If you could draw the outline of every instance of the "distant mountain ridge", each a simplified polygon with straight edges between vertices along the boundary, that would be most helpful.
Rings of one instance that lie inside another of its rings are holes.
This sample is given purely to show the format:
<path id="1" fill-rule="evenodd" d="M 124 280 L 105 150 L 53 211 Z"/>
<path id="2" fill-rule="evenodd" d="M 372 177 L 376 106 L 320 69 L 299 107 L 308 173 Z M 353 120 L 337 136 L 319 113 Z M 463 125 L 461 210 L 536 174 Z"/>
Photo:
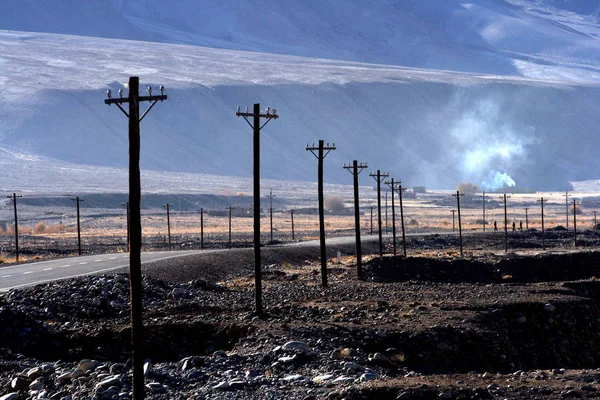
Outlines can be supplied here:
<path id="1" fill-rule="evenodd" d="M 262 134 L 264 178 L 307 181 L 316 179 L 316 166 L 303 146 L 323 138 L 339 147 L 327 157 L 327 182 L 351 183 L 341 165 L 354 159 L 368 162 L 371 168 L 388 171 L 408 185 L 453 188 L 457 182 L 469 181 L 482 186 L 514 182 L 517 186 L 544 189 L 565 189 L 573 181 L 597 179 L 598 116 L 600 43 L 599 1 L 554 0 L 400 1 L 353 0 L 257 2 L 253 0 L 218 1 L 116 0 L 22 0 L 0 3 L 0 131 L 0 147 L 49 162 L 120 167 L 127 166 L 126 118 L 115 108 L 102 103 L 106 88 L 119 89 L 132 74 L 140 76 L 142 85 L 166 84 L 170 99 L 154 108 L 142 124 L 142 168 L 153 170 L 243 176 L 251 175 L 251 145 L 249 127 L 234 115 L 235 107 L 257 103 L 278 108 L 281 118 L 267 126 Z M 34 187 L 31 161 L 0 152 L 30 191 Z M 0 176 L 0 187 L 11 190 Z M 11 176 L 10 187 L 20 181 Z M 363 177 L 363 185 L 373 184 Z"/>

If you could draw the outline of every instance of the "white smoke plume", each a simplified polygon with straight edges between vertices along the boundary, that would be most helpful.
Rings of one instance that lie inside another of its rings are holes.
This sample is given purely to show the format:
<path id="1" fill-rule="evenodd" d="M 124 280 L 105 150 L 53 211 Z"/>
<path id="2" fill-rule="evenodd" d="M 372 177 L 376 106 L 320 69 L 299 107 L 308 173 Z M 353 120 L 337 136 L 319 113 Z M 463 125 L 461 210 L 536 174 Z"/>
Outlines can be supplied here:
<path id="1" fill-rule="evenodd" d="M 475 99 L 475 104 L 461 104 L 463 111 L 466 105 L 467 109 L 450 127 L 450 133 L 455 161 L 458 163 L 462 181 L 481 182 L 481 186 L 486 190 L 491 190 L 507 187 L 517 186 L 515 180 L 510 175 L 510 170 L 515 170 L 527 161 L 527 147 L 536 141 L 533 128 L 529 127 L 519 127 L 512 121 L 500 98 L 488 98 L 486 99 Z M 460 103 L 464 103 L 464 99 L 459 99 Z"/>

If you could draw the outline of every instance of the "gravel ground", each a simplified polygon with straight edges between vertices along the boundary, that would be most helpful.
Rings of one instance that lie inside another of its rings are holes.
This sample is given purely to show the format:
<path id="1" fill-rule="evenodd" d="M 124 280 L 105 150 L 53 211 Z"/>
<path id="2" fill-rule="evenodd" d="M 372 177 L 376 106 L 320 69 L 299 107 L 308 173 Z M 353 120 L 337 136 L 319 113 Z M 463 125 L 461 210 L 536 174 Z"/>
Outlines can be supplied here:
<path id="1" fill-rule="evenodd" d="M 600 398 L 600 308 L 599 253 L 594 251 L 556 252 L 531 256 L 508 254 L 460 257 L 441 254 L 435 257 L 374 257 L 364 264 L 365 280 L 359 281 L 349 257 L 340 264 L 329 260 L 329 287 L 322 289 L 315 249 L 265 249 L 263 261 L 264 315 L 255 316 L 251 250 L 235 250 L 144 266 L 144 294 L 145 377 L 147 399 L 549 399 Z M 131 397 L 129 309 L 129 285 L 127 273 L 83 277 L 12 291 L 0 297 L 0 399 L 126 399 Z M 423 248 L 455 246 L 455 238 L 434 235 L 419 240 Z M 563 239 L 558 235 L 554 244 L 563 250 Z"/>

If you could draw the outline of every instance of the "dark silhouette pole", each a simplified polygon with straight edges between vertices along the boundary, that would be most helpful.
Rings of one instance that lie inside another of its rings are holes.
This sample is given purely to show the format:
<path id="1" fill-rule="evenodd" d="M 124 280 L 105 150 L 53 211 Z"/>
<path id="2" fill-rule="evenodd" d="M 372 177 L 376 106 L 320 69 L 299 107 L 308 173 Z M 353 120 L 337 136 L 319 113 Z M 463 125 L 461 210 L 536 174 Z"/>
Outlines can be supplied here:
<path id="1" fill-rule="evenodd" d="M 396 256 L 397 254 L 396 232 L 395 213 L 394 190 L 395 192 L 395 183 L 398 183 L 392 178 L 388 181 L 384 183 L 391 187 L 391 194 L 392 216 L 392 222 L 393 244 L 393 255 Z M 387 198 L 387 190 L 386 192 L 386 200 Z"/>
<path id="2" fill-rule="evenodd" d="M 75 197 L 75 198 L 70 199 L 76 202 L 77 223 L 78 244 L 78 255 L 80 256 L 82 255 L 81 238 L 80 214 L 80 202 L 84 201 L 83 199 L 79 197 Z"/>
<path id="3" fill-rule="evenodd" d="M 171 235 L 170 222 L 170 208 L 172 205 L 167 203 L 162 206 L 166 209 L 167 215 L 167 225 L 168 231 L 167 229 L 168 237 L 168 248 L 170 252 L 172 249 Z"/>
<path id="4" fill-rule="evenodd" d="M 362 253 L 360 231 L 360 214 L 359 193 L 358 176 L 363 169 L 368 168 L 367 164 L 358 164 L 358 160 L 353 160 L 352 165 L 344 165 L 344 168 L 348 170 L 353 176 L 354 201 L 355 217 L 355 232 L 357 260 L 357 273 L 358 279 L 362 279 Z"/>
<path id="5" fill-rule="evenodd" d="M 290 211 L 291 219 L 291 223 L 292 237 L 292 241 L 295 241 L 294 223 L 294 211 L 292 208 Z"/>
<path id="6" fill-rule="evenodd" d="M 242 116 L 253 130 L 253 196 L 254 218 L 254 224 L 253 228 L 254 234 L 254 255 L 255 277 L 255 292 L 256 314 L 260 315 L 263 313 L 262 296 L 262 281 L 261 260 L 260 237 L 260 131 L 270 121 L 279 117 L 275 109 L 267 108 L 263 114 L 261 112 L 259 103 L 255 103 L 253 107 L 253 112 L 249 113 L 247 107 L 245 112 L 241 112 L 239 106 L 235 116 Z M 261 127 L 261 118 L 267 119 Z M 253 122 L 248 121 L 251 116 Z"/>
<path id="7" fill-rule="evenodd" d="M 324 211 L 323 179 L 323 160 L 329 153 L 331 151 L 336 149 L 334 142 L 331 147 L 328 142 L 326 147 L 323 140 L 319 140 L 318 147 L 312 146 L 313 147 L 306 146 L 306 150 L 311 152 L 318 160 L 318 191 L 319 213 L 320 237 L 321 268 L 322 286 L 327 288 L 327 268 L 326 247 L 325 234 Z"/>
<path id="8" fill-rule="evenodd" d="M 573 216 L 574 222 L 573 220 L 574 236 L 574 245 L 576 248 L 577 244 L 577 221 L 576 217 L 577 213 L 577 203 L 576 199 L 573 199 L 573 210 L 574 218 Z"/>
<path id="9" fill-rule="evenodd" d="M 545 238 L 544 219 L 544 203 L 547 202 L 547 199 L 544 199 L 543 197 L 537 200 L 541 205 L 541 216 L 542 236 L 542 246 L 544 250 L 546 249 L 545 244 Z"/>
<path id="10" fill-rule="evenodd" d="M 568 193 L 568 191 L 566 191 L 564 195 L 565 196 L 566 214 L 566 228 L 568 231 L 569 227 L 569 217 L 568 212 L 569 214 L 569 200 L 568 198 L 570 197 Z"/>
<path id="11" fill-rule="evenodd" d="M 108 105 L 114 104 L 129 118 L 129 195 L 131 231 L 130 246 L 130 292 L 131 314 L 132 357 L 133 379 L 133 400 L 141 400 L 145 398 L 144 385 L 143 364 L 144 360 L 143 349 L 142 292 L 141 253 L 141 241 L 142 241 L 140 208 L 141 204 L 141 190 L 139 160 L 140 156 L 140 122 L 159 100 L 162 101 L 167 99 L 163 85 L 159 88 L 161 95 L 152 95 L 152 88 L 148 88 L 149 96 L 139 96 L 139 77 L 129 77 L 129 95 L 126 99 L 121 96 L 123 91 L 119 90 L 119 98 L 111 98 L 112 94 L 110 90 L 107 91 L 107 98 L 104 102 Z M 143 101 L 147 101 L 151 104 L 141 117 L 139 113 L 139 103 Z M 122 107 L 124 103 L 129 103 L 129 113 Z"/>
<path id="12" fill-rule="evenodd" d="M 14 222 L 15 244 L 15 259 L 18 264 L 19 260 L 19 246 L 18 237 L 19 239 L 18 230 L 18 225 L 17 202 L 17 198 L 19 198 L 23 196 L 21 195 L 17 195 L 16 193 L 12 193 L 14 194 L 7 196 L 7 198 L 10 198 L 13 203 L 14 217 Z"/>
<path id="13" fill-rule="evenodd" d="M 229 229 L 228 244 L 229 249 L 233 248 L 232 247 L 232 210 L 236 208 L 231 206 L 226 208 L 228 210 L 229 216 L 229 221 L 228 225 Z"/>
<path id="14" fill-rule="evenodd" d="M 383 173 L 379 170 L 376 171 L 378 172 L 369 174 L 372 177 L 377 181 L 377 197 L 378 219 L 378 224 L 379 246 L 379 257 L 383 256 L 383 247 L 382 228 L 381 205 L 381 183 L 390 175 L 386 173 Z"/>
<path id="15" fill-rule="evenodd" d="M 454 193 L 453 196 L 456 197 L 457 201 L 458 224 L 459 228 L 459 235 L 460 251 L 460 255 L 463 256 L 463 251 L 462 230 L 461 220 L 460 203 L 460 197 L 465 195 L 464 194 L 460 194 L 458 190 L 455 195 Z"/>
<path id="16" fill-rule="evenodd" d="M 407 256 L 406 241 L 405 228 L 403 210 L 403 198 L 402 194 L 406 189 L 405 187 L 404 189 L 400 183 L 398 186 L 399 197 L 399 201 L 401 218 L 402 239 L 403 247 L 403 254 L 406 259 Z"/>
<path id="17" fill-rule="evenodd" d="M 526 220 L 526 230 L 528 230 L 529 229 L 528 224 L 528 212 L 529 208 L 525 208 Z"/>
<path id="18" fill-rule="evenodd" d="M 387 190 L 384 189 L 385 195 L 385 208 L 384 206 L 385 212 L 385 233 L 387 234 L 389 230 L 388 229 L 388 194 Z"/>

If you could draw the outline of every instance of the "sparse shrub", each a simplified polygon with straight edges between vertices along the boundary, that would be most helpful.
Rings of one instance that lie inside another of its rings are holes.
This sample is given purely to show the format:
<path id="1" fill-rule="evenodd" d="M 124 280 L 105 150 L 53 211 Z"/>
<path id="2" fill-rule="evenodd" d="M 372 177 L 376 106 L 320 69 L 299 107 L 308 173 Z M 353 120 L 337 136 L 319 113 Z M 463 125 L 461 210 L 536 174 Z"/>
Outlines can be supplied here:
<path id="1" fill-rule="evenodd" d="M 33 232 L 36 234 L 40 234 L 44 233 L 46 229 L 46 225 L 44 222 L 40 221 L 34 227 Z"/>
<path id="2" fill-rule="evenodd" d="M 457 186 L 457 190 L 461 193 L 468 194 L 474 194 L 478 192 L 480 192 L 480 188 L 476 185 L 470 182 L 459 182 Z"/>
<path id="3" fill-rule="evenodd" d="M 340 196 L 336 195 L 328 197 L 324 201 L 324 207 L 326 210 L 334 213 L 343 211 L 345 207 L 344 204 L 343 200 Z"/>

